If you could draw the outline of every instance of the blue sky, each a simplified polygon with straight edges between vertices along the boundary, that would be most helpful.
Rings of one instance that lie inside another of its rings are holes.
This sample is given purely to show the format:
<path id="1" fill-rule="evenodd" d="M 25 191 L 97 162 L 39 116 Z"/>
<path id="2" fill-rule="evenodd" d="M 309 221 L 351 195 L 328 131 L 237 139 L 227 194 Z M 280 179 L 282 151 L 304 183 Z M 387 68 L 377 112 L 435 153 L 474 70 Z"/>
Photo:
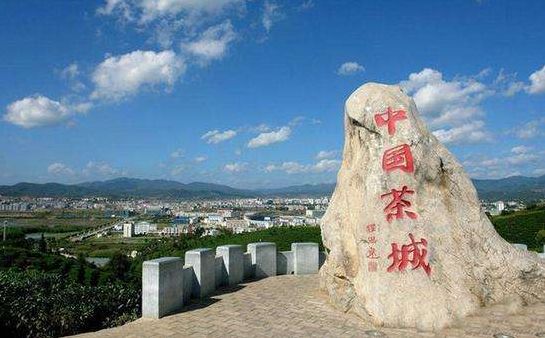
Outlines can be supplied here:
<path id="1" fill-rule="evenodd" d="M 402 85 L 415 100 L 430 129 L 452 150 L 472 177 L 496 178 L 519 174 L 533 176 L 545 174 L 545 1 L 462 0 L 448 1 L 298 1 L 194 0 L 8 1 L 0 2 L 0 143 L 0 185 L 25 181 L 74 183 L 122 176 L 215 182 L 245 188 L 270 187 L 334 181 L 340 160 L 343 137 L 343 104 L 348 95 L 361 84 L 371 81 Z"/>

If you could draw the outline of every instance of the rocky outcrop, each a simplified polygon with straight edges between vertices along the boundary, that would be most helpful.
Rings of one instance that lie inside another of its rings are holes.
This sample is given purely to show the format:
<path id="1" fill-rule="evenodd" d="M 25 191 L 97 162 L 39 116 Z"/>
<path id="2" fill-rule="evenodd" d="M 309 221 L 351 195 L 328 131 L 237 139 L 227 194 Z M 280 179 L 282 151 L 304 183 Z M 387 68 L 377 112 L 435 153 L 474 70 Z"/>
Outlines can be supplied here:
<path id="1" fill-rule="evenodd" d="M 320 272 L 321 284 L 328 293 L 333 304 L 345 311 L 351 311 L 379 325 L 398 327 L 415 327 L 425 330 L 437 330 L 487 305 L 502 302 L 528 303 L 545 300 L 545 263 L 534 253 L 517 250 L 498 235 L 487 217 L 481 209 L 475 188 L 461 166 L 450 153 L 427 129 L 420 117 L 414 102 L 397 86 L 369 83 L 360 87 L 348 98 L 345 108 L 345 141 L 342 165 L 337 177 L 337 185 L 322 223 L 322 237 L 329 254 Z"/>

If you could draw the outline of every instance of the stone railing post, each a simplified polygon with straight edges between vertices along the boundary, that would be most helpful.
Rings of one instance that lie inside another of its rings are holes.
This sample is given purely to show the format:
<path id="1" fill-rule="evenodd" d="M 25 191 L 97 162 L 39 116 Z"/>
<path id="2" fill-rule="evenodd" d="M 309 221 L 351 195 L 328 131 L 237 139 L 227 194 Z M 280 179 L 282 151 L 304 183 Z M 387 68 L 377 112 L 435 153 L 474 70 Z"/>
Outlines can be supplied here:
<path id="1" fill-rule="evenodd" d="M 294 269 L 294 275 L 314 274 L 318 273 L 319 267 L 319 247 L 317 243 L 292 243 L 291 248 L 293 253 Z"/>
<path id="2" fill-rule="evenodd" d="M 277 261 L 276 244 L 268 242 L 262 242 L 258 243 L 254 243 L 248 244 L 248 252 L 250 252 L 252 259 L 252 263 L 254 267 L 255 278 L 264 278 L 274 276 L 276 276 L 277 268 Z"/>
<path id="3" fill-rule="evenodd" d="M 157 319 L 181 309 L 184 303 L 183 290 L 184 285 L 183 278 L 183 263 L 180 257 L 165 257 L 144 262 L 142 270 L 142 316 L 144 317 Z"/>
<path id="4" fill-rule="evenodd" d="M 254 274 L 254 272 L 251 253 L 247 252 L 246 252 L 244 253 L 243 254 L 243 279 L 249 279 L 253 278 Z"/>
<path id="5" fill-rule="evenodd" d="M 293 256 L 293 251 L 282 251 L 277 253 L 277 275 L 289 275 L 293 273 L 294 272 L 294 268 L 293 263 L 294 265 Z"/>
<path id="6" fill-rule="evenodd" d="M 514 247 L 520 250 L 527 251 L 527 245 L 525 244 L 513 244 Z"/>
<path id="7" fill-rule="evenodd" d="M 216 255 L 221 257 L 223 259 L 224 273 L 221 284 L 225 284 L 230 286 L 238 284 L 243 281 L 244 269 L 243 253 L 242 246 L 238 245 L 225 245 L 223 246 L 218 246 L 216 249 Z"/>
<path id="8" fill-rule="evenodd" d="M 214 291 L 216 286 L 215 273 L 215 254 L 210 248 L 202 248 L 200 249 L 190 250 L 185 253 L 185 263 L 192 266 L 193 270 L 193 278 L 194 276 L 192 295 L 197 298 L 205 297 Z"/>

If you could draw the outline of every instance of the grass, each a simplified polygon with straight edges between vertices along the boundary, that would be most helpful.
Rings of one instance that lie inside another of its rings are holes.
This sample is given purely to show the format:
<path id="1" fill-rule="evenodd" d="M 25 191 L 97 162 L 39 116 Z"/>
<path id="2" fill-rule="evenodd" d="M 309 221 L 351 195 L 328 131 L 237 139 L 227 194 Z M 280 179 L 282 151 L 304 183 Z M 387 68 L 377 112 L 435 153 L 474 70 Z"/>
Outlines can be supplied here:
<path id="1" fill-rule="evenodd" d="M 98 238 L 92 237 L 80 242 L 60 241 L 55 244 L 56 247 L 62 247 L 73 254 L 76 255 L 82 254 L 89 257 L 112 257 L 117 252 L 129 253 L 134 250 L 140 251 L 150 242 L 158 239 L 142 237 L 124 238 L 119 233 L 112 236 Z"/>

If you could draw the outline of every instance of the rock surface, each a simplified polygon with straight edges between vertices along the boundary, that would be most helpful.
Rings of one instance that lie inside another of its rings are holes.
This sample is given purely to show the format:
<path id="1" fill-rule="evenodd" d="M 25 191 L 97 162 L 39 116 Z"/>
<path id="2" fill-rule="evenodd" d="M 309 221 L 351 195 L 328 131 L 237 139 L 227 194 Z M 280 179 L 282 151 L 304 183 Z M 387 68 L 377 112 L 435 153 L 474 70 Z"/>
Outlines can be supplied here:
<path id="1" fill-rule="evenodd" d="M 345 141 L 342 165 L 337 177 L 337 185 L 322 223 L 322 236 L 329 253 L 326 262 L 320 271 L 321 285 L 328 293 L 333 304 L 345 311 L 350 311 L 378 325 L 393 327 L 414 327 L 424 330 L 437 330 L 477 311 L 480 307 L 496 303 L 507 303 L 515 306 L 545 300 L 545 263 L 534 253 L 518 250 L 500 237 L 482 210 L 474 187 L 461 166 L 449 152 L 427 129 L 420 117 L 414 102 L 397 86 L 369 83 L 358 88 L 348 99 L 345 106 Z M 395 194 L 402 198 L 396 204 Z"/>

